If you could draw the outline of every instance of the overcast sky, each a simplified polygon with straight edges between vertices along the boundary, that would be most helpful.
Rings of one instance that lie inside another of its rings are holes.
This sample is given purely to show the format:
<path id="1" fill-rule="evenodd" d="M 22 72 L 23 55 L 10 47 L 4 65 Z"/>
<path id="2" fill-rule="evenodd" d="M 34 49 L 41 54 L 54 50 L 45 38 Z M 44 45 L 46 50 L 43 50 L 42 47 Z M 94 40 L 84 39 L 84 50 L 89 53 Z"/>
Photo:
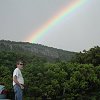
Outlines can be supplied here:
<path id="1" fill-rule="evenodd" d="M 68 16 L 67 16 L 60 22 L 48 31 L 48 33 L 46 34 L 37 41 L 38 44 L 42 44 L 48 46 L 60 49 L 62 49 L 70 51 L 78 51 L 76 52 L 82 51 L 85 49 L 87 50 L 95 46 L 100 46 L 100 0 L 87 0 L 86 3 L 79 7 L 72 13 Z M 76 1 L 74 0 L 0 0 L 0 39 L 15 41 L 22 41 L 22 42 L 26 41 L 27 37 L 29 37 L 34 30 L 38 30 L 41 27 L 50 19 L 58 12 L 64 7 L 65 7 L 71 2 Z"/>

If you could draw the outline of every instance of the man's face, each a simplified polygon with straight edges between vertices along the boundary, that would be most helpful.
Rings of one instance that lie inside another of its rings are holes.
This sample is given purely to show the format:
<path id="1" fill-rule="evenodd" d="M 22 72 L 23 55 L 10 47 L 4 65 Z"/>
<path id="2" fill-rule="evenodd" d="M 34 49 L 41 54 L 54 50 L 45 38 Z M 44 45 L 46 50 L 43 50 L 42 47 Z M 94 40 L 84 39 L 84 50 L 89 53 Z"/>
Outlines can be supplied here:
<path id="1" fill-rule="evenodd" d="M 23 69 L 23 63 L 21 62 L 20 61 L 18 65 L 17 63 L 17 67 L 20 69 Z"/>

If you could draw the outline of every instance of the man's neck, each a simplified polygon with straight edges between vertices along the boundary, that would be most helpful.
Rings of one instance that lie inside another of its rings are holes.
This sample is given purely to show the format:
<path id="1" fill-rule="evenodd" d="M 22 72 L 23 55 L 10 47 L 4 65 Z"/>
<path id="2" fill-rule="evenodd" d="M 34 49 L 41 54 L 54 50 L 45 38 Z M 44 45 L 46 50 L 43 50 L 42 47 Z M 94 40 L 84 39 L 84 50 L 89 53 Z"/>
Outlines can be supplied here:
<path id="1" fill-rule="evenodd" d="M 22 70 L 18 67 L 16 67 L 20 70 Z"/>

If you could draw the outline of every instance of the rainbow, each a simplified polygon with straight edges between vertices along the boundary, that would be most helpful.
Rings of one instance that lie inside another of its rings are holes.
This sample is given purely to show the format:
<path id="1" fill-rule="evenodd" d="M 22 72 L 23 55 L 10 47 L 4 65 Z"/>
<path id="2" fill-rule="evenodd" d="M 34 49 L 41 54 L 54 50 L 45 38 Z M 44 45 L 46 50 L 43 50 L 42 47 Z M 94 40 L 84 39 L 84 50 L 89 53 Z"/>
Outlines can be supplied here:
<path id="1" fill-rule="evenodd" d="M 60 10 L 59 13 L 58 13 L 50 19 L 43 25 L 35 31 L 31 33 L 31 35 L 25 40 L 32 43 L 35 43 L 46 34 L 50 31 L 48 30 L 51 30 L 55 25 L 60 24 L 60 22 L 64 20 L 67 16 L 74 12 L 82 5 L 87 1 L 85 0 L 74 0 L 74 1 L 70 3 L 66 8 L 65 6 L 62 10 L 61 8 L 61 12 Z"/>

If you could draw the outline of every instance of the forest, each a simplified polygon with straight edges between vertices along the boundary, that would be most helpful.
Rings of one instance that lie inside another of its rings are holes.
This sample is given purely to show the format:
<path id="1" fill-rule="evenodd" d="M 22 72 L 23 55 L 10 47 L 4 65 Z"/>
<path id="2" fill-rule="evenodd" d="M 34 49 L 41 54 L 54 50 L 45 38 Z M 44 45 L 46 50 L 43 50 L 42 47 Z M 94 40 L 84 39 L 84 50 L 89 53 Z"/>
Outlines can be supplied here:
<path id="1" fill-rule="evenodd" d="M 12 98 L 14 94 L 13 95 L 12 76 L 13 71 L 16 67 L 16 61 L 20 59 L 23 60 L 24 64 L 24 68 L 22 71 L 23 76 L 25 80 L 24 99 L 25 100 L 100 100 L 100 48 L 99 46 L 95 46 L 95 47 L 89 49 L 88 51 L 84 50 L 81 52 L 76 53 L 73 58 L 69 61 L 62 61 L 58 60 L 54 62 L 48 62 L 48 60 L 42 57 L 38 57 L 38 56 L 20 52 L 14 51 L 0 51 L 0 83 L 4 83 L 7 88 L 9 91 L 9 98 Z M 47 99 L 42 99 L 45 98 Z"/>

